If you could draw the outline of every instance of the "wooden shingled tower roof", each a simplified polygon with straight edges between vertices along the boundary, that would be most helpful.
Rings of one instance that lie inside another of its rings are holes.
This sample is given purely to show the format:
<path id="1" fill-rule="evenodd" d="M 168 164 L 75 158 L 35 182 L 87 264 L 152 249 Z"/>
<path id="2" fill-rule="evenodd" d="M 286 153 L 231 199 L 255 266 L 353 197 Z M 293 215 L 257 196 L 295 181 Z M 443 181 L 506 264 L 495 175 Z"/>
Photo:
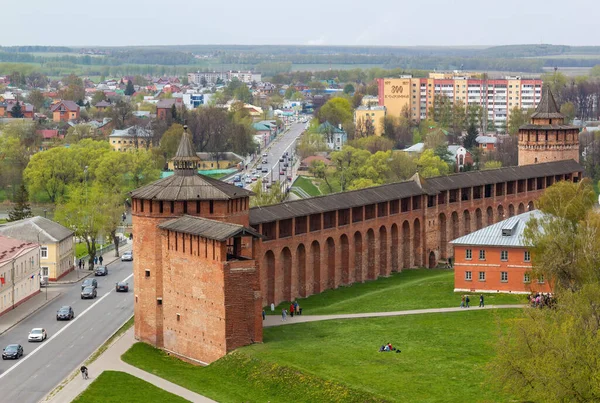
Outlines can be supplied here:
<path id="1" fill-rule="evenodd" d="M 531 116 L 532 119 L 564 119 L 565 117 L 560 111 L 558 107 L 551 91 L 550 90 L 548 85 L 544 85 L 542 89 L 542 97 L 540 103 L 537 105 L 536 110 Z"/>
<path id="2" fill-rule="evenodd" d="M 196 154 L 186 126 L 175 157 L 171 160 L 174 162 L 174 175 L 161 179 L 131 192 L 133 198 L 149 200 L 178 201 L 211 200 L 227 200 L 252 196 L 253 192 L 198 173 L 198 163 L 200 159 Z"/>

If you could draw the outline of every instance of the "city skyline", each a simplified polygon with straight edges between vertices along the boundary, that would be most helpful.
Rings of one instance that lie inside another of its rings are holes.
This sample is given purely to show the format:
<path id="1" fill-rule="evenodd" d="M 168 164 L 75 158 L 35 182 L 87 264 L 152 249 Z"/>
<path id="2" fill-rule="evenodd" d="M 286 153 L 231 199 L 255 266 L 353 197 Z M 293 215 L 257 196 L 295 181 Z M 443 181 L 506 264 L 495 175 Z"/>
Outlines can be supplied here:
<path id="1" fill-rule="evenodd" d="M 380 0 L 374 4 L 357 3 L 353 5 L 337 0 L 325 3 L 312 0 L 307 0 L 300 5 L 267 0 L 255 5 L 232 0 L 225 9 L 216 3 L 192 3 L 175 0 L 169 3 L 168 10 L 157 0 L 124 2 L 106 0 L 101 7 L 80 3 L 75 8 L 64 0 L 53 2 L 30 0 L 27 8 L 15 2 L 5 4 L 3 8 L 5 32 L 12 32 L 0 42 L 1 46 L 29 45 L 52 46 L 130 46 L 207 44 L 272 45 L 443 46 L 490 46 L 540 43 L 577 46 L 592 46 L 598 44 L 593 36 L 583 35 L 570 28 L 569 20 L 565 18 L 564 5 L 556 0 L 506 1 L 503 7 L 492 7 L 475 0 L 460 0 L 453 6 L 442 0 L 432 0 L 427 5 Z M 600 4 L 583 0 L 573 0 L 570 4 L 571 10 L 584 10 L 588 16 L 600 12 Z M 371 18 L 357 21 L 356 17 L 366 11 Z M 184 29 L 187 21 L 191 29 Z M 55 29 L 61 25 L 69 29 Z"/>

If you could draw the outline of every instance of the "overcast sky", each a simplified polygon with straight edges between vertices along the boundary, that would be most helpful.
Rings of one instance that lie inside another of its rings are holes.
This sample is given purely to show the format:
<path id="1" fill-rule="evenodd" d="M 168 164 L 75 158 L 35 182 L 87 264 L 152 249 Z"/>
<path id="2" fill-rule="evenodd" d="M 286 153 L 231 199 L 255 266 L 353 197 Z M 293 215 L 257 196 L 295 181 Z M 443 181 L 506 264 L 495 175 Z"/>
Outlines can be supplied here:
<path id="1" fill-rule="evenodd" d="M 4 0 L 2 4 L 2 46 L 21 45 L 108 46 L 194 44 L 267 44 L 411 46 L 426 45 L 447 45 L 462 46 L 545 43 L 571 45 L 600 45 L 593 17 L 600 15 L 600 0 L 506 0 L 499 2 L 488 0 L 374 0 L 368 1 L 346 0 L 227 0 L 223 1 L 201 0 L 102 0 L 98 1 L 48 0 L 28 0 L 24 2 Z"/>

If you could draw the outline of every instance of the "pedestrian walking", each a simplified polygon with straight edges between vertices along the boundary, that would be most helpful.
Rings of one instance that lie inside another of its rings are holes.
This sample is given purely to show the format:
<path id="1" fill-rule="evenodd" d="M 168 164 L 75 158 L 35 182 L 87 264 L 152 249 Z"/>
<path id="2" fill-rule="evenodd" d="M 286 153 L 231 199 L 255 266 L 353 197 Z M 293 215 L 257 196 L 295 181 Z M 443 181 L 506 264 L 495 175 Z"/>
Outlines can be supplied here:
<path id="1" fill-rule="evenodd" d="M 94 256 L 94 265 L 97 265 L 98 263 L 98 257 L 96 256 Z"/>
<path id="2" fill-rule="evenodd" d="M 87 378 L 88 380 L 88 369 L 84 364 L 80 369 L 82 375 L 82 379 L 86 380 Z"/>
<path id="3" fill-rule="evenodd" d="M 99 264 L 102 265 L 103 263 L 103 258 L 101 254 L 98 259 L 99 260 Z"/>
<path id="4" fill-rule="evenodd" d="M 479 300 L 480 300 L 479 305 L 479 307 L 484 307 L 484 298 L 483 294 L 481 294 Z"/>
<path id="5" fill-rule="evenodd" d="M 286 321 L 287 317 L 287 311 L 284 309 L 282 309 L 282 321 Z"/>
<path id="6" fill-rule="evenodd" d="M 463 308 L 465 307 L 465 296 L 464 294 L 461 298 L 461 302 L 460 307 Z"/>
<path id="7" fill-rule="evenodd" d="M 465 300 L 466 302 L 466 308 L 469 308 L 470 299 L 468 295 L 467 295 Z"/>
<path id="8" fill-rule="evenodd" d="M 83 261 L 84 260 L 80 259 L 78 265 L 80 270 L 82 270 L 83 265 Z"/>
<path id="9" fill-rule="evenodd" d="M 263 322 L 266 318 L 266 313 L 264 309 L 262 311 L 262 316 Z"/>
<path id="10" fill-rule="evenodd" d="M 290 304 L 290 315 L 293 319 L 294 315 L 294 304 L 292 304 L 294 303 Z"/>
<path id="11" fill-rule="evenodd" d="M 298 307 L 299 309 L 299 305 L 297 301 L 297 299 L 294 303 L 294 308 L 296 313 L 298 313 L 299 312 Z"/>

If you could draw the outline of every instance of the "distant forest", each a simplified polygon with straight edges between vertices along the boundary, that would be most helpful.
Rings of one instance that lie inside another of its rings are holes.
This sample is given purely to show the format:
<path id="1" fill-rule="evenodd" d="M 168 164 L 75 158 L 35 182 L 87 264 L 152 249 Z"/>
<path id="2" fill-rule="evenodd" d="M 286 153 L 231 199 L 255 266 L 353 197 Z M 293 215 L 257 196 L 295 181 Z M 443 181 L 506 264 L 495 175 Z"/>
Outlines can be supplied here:
<path id="1" fill-rule="evenodd" d="M 159 66 L 185 66 L 190 70 L 207 68 L 218 65 L 238 66 L 260 70 L 266 77 L 291 71 L 294 65 L 328 65 L 336 67 L 340 65 L 371 65 L 388 69 L 458 70 L 501 71 L 536 73 L 542 72 L 544 67 L 591 67 L 600 64 L 600 47 L 582 47 L 540 44 L 536 45 L 516 45 L 487 47 L 405 47 L 327 46 L 272 45 L 207 45 L 81 48 L 40 46 L 28 46 L 0 47 L 0 63 L 26 63 L 39 64 L 42 69 L 50 69 L 59 67 L 88 66 L 85 70 L 95 72 L 103 66 L 129 66 L 136 65 Z"/>

